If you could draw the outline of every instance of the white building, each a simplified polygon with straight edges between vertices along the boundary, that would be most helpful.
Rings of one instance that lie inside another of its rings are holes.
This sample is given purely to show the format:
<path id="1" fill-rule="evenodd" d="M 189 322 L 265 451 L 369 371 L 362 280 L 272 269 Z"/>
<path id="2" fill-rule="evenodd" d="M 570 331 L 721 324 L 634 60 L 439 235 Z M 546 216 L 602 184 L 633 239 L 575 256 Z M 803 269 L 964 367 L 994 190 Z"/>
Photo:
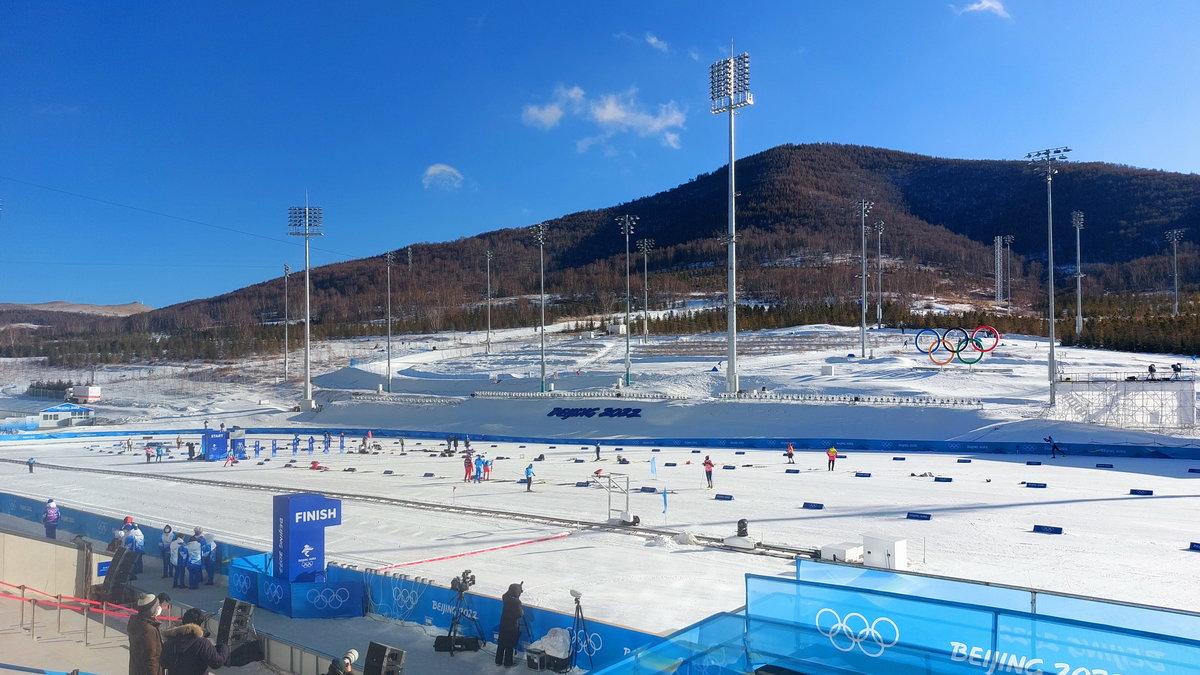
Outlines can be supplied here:
<path id="1" fill-rule="evenodd" d="M 2 398 L 0 402 L 0 428 L 12 430 L 28 430 L 72 426 L 89 425 L 94 423 L 94 409 L 71 403 L 57 403 L 31 398 Z"/>

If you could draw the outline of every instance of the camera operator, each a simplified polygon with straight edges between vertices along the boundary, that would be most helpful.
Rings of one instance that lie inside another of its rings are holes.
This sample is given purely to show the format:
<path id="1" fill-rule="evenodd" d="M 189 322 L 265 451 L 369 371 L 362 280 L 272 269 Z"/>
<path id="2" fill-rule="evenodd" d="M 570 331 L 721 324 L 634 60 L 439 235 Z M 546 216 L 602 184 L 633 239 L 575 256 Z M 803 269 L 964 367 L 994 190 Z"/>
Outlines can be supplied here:
<path id="1" fill-rule="evenodd" d="M 203 675 L 209 669 L 217 669 L 226 664 L 229 654 L 229 645 L 223 644 L 214 646 L 208 638 L 210 634 L 203 627 L 206 616 L 201 610 L 192 607 L 183 614 L 180 625 L 163 631 L 165 642 L 163 649 L 163 664 L 169 675 Z"/>
<path id="2" fill-rule="evenodd" d="M 357 661 L 359 655 L 356 649 L 349 649 L 343 657 L 337 658 L 332 661 L 326 675 L 351 675 L 354 662 Z"/>
<path id="3" fill-rule="evenodd" d="M 523 607 L 520 597 L 523 591 L 523 582 L 511 584 L 506 593 L 502 596 L 503 606 L 499 627 L 495 664 L 510 667 L 514 665 L 514 653 L 519 641 L 520 631 L 520 622 L 523 615 Z"/>

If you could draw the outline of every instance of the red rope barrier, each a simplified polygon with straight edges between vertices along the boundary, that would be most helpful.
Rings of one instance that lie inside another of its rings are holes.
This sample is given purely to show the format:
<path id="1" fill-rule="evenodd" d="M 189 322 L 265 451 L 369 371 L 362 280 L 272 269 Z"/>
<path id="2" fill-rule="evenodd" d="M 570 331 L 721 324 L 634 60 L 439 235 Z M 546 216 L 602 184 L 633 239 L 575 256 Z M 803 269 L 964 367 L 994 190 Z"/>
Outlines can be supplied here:
<path id="1" fill-rule="evenodd" d="M 0 598 L 4 598 L 33 603 L 37 602 L 40 606 L 60 608 L 76 611 L 82 611 L 81 607 L 66 604 L 53 601 L 24 598 L 6 593 L 0 592 Z M 111 605 L 111 609 L 93 609 L 89 611 L 94 614 L 103 614 L 128 619 L 137 613 L 136 611 L 121 605 Z M 160 621 L 180 621 L 182 617 L 160 616 L 156 618 Z M 93 601 L 81 601 L 91 604 L 104 604 Z M 72 602 L 80 600 L 72 598 Z"/>
<path id="2" fill-rule="evenodd" d="M 522 546 L 531 544 L 560 539 L 570 535 L 570 532 L 560 534 L 542 538 L 510 544 L 443 556 L 421 560 L 401 563 L 379 568 L 377 569 L 380 571 L 388 570 L 400 567 L 451 559 Z"/>

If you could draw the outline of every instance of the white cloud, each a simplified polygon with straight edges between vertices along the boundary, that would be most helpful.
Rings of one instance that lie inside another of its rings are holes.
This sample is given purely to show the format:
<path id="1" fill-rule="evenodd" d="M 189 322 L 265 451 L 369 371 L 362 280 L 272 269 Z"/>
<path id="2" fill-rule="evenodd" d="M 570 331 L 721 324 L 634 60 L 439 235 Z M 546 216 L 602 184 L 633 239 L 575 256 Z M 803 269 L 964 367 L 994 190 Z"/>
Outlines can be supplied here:
<path id="1" fill-rule="evenodd" d="M 542 105 L 529 104 L 524 107 L 522 115 L 523 123 L 546 131 L 559 126 L 564 120 L 572 118 L 591 123 L 600 131 L 581 138 L 574 143 L 577 152 L 584 153 L 594 146 L 605 143 L 617 135 L 628 133 L 643 137 L 657 136 L 663 146 L 674 149 L 681 148 L 681 136 L 679 132 L 686 120 L 685 113 L 674 100 L 660 105 L 652 112 L 647 112 L 637 96 L 638 90 L 632 87 L 624 92 L 600 95 L 589 99 L 582 87 L 558 85 L 555 89 L 552 102 Z"/>
<path id="2" fill-rule="evenodd" d="M 1010 19 L 1011 17 L 1006 10 L 1001 0 L 977 0 L 976 2 L 961 9 L 957 9 L 952 5 L 950 6 L 952 10 L 959 14 L 970 12 L 991 12 L 1002 18 Z"/>
<path id="3" fill-rule="evenodd" d="M 688 56 L 694 61 L 700 61 L 700 55 L 698 51 L 694 48 L 688 50 Z"/>
<path id="4" fill-rule="evenodd" d="M 453 190 L 460 188 L 463 182 L 463 175 L 455 168 L 446 164 L 439 163 L 428 166 L 423 175 L 422 182 L 425 189 Z"/>
<path id="5" fill-rule="evenodd" d="M 651 33 L 647 32 L 644 37 L 647 44 L 656 49 L 663 52 L 667 52 L 669 48 L 668 44 Z"/>
<path id="6" fill-rule="evenodd" d="M 526 105 L 522 112 L 522 119 L 525 124 L 544 129 L 551 129 L 558 125 L 563 115 L 562 107 L 556 103 L 552 103 L 545 106 L 530 105 Z"/>

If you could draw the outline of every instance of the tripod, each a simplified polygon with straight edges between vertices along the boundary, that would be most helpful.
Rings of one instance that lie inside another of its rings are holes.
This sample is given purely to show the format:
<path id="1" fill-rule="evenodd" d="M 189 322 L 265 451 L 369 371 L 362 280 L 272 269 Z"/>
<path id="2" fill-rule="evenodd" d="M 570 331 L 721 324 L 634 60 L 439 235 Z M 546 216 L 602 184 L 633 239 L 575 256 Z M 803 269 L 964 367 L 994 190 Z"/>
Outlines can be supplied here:
<path id="1" fill-rule="evenodd" d="M 594 670 L 594 659 L 592 654 L 586 651 L 589 644 L 589 637 L 586 621 L 581 606 L 580 597 L 575 597 L 575 608 L 574 619 L 571 632 L 571 642 L 568 662 L 570 667 L 574 668 L 577 664 L 580 651 L 584 652 L 589 660 L 589 670 Z"/>
<path id="2" fill-rule="evenodd" d="M 466 595 L 467 587 L 460 587 L 452 614 L 452 617 L 448 634 L 449 640 L 449 653 L 453 657 L 457 641 L 456 638 L 461 636 L 461 625 L 465 611 L 471 609 L 466 606 Z M 479 643 L 485 643 L 484 632 L 480 623 L 474 614 L 466 618 L 473 623 L 479 638 Z"/>

